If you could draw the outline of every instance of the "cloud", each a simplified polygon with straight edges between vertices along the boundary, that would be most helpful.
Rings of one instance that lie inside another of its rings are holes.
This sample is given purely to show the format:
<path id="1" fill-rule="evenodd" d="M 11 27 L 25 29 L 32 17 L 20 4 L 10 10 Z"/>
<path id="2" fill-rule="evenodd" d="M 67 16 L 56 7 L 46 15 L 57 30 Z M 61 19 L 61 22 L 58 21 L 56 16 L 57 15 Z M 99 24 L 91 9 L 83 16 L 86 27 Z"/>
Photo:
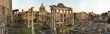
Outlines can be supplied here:
<path id="1" fill-rule="evenodd" d="M 99 13 L 108 12 L 106 11 L 110 10 L 110 1 L 109 3 L 110 0 L 70 0 L 72 1 L 68 0 L 13 0 L 13 9 L 21 9 L 19 10 L 23 9 L 27 10 L 32 6 L 36 7 L 35 8 L 35 10 L 39 10 L 39 8 L 42 2 L 43 2 L 45 7 L 47 11 L 50 11 L 50 7 L 48 6 L 53 5 L 57 5 L 59 3 L 64 3 L 64 5 L 68 7 L 72 7 L 73 9 L 73 11 L 77 12 L 81 11 L 79 12 L 84 11 L 89 12 L 94 11 L 95 13 Z"/>

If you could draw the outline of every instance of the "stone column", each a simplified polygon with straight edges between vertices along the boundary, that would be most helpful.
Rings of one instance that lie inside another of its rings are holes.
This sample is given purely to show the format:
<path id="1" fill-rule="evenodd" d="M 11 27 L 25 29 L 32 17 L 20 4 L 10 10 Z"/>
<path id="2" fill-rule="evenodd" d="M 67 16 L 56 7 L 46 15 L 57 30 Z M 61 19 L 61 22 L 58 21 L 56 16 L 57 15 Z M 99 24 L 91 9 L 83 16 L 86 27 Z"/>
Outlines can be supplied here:
<path id="1" fill-rule="evenodd" d="M 73 16 L 73 11 L 71 9 L 71 13 L 72 21 L 74 17 Z"/>
<path id="2" fill-rule="evenodd" d="M 54 24 L 55 20 L 55 12 L 56 14 L 55 10 L 53 10 L 54 14 L 53 15 L 53 28 L 54 26 L 55 22 Z"/>
<path id="3" fill-rule="evenodd" d="M 63 24 L 64 22 L 64 10 L 62 10 L 63 18 L 62 16 L 63 20 Z"/>
<path id="4" fill-rule="evenodd" d="M 0 25 L 0 34 L 2 33 L 1 30 L 2 30 Z"/>
<path id="5" fill-rule="evenodd" d="M 28 28 L 30 28 L 30 24 L 29 15 L 30 15 L 28 11 L 28 26 L 27 24 Z"/>
<path id="6" fill-rule="evenodd" d="M 61 13 L 60 15 L 61 11 L 59 10 L 58 9 L 59 13 L 59 16 L 60 14 L 59 19 L 60 17 L 59 22 L 61 22 Z"/>
<path id="7" fill-rule="evenodd" d="M 52 10 L 51 11 L 52 15 L 51 13 L 52 19 L 52 26 L 53 32 L 51 33 L 56 34 L 56 24 L 55 20 L 56 16 L 56 10 L 54 9 Z"/>
<path id="8" fill-rule="evenodd" d="M 54 15 L 52 8 L 51 11 L 51 21 L 50 26 L 53 27 L 53 17 L 54 19 L 53 13 Z"/>
<path id="9" fill-rule="evenodd" d="M 68 12 L 69 11 L 65 10 L 65 15 L 66 19 L 65 18 L 66 22 L 65 20 L 66 24 L 67 22 L 66 18 L 67 20 L 68 15 Z"/>
<path id="10" fill-rule="evenodd" d="M 2 34 L 3 34 L 3 26 L 2 28 Z"/>

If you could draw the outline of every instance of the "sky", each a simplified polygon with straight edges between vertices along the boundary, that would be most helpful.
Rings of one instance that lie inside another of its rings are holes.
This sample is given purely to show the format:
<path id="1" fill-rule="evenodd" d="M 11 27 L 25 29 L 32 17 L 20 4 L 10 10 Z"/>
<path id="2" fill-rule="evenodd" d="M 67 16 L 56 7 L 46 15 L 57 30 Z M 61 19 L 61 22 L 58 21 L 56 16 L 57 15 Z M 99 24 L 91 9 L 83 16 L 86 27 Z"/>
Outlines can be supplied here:
<path id="1" fill-rule="evenodd" d="M 53 5 L 57 5 L 59 3 L 63 3 L 65 6 L 70 7 L 73 9 L 73 12 L 83 12 L 81 11 L 88 12 L 92 12 L 93 11 L 95 13 L 100 14 L 106 12 L 110 10 L 110 1 L 109 3 L 110 0 L 14 0 L 12 1 L 13 11 L 15 9 L 19 9 L 21 11 L 23 9 L 26 11 L 27 10 L 33 6 L 34 8 L 35 6 L 34 10 L 38 11 L 41 4 L 42 3 L 43 3 L 47 11 L 50 12 L 50 7 L 48 6 Z"/>

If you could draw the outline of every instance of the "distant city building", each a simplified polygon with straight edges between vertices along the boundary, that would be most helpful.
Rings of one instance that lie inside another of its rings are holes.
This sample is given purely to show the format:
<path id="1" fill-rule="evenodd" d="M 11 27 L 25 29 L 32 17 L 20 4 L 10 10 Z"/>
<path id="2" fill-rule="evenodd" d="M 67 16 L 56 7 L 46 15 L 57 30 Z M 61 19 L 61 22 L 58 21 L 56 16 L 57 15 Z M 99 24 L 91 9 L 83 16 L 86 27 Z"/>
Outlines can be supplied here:
<path id="1" fill-rule="evenodd" d="M 14 16 L 16 22 L 16 18 L 21 18 L 26 21 L 24 23 L 28 25 L 29 26 L 28 24 L 32 25 L 31 24 L 32 17 L 34 17 L 34 23 L 42 23 L 40 24 L 47 23 L 48 22 L 49 24 L 50 19 L 49 21 L 50 17 L 49 19 L 50 15 L 47 11 L 46 11 L 44 6 L 43 3 L 42 3 L 39 9 L 39 11 L 32 11 L 34 12 L 34 16 L 32 16 L 32 14 L 31 10 L 19 12 L 14 15 L 15 17 Z"/>
<path id="2" fill-rule="evenodd" d="M 85 12 L 81 12 L 77 15 L 79 15 L 78 18 L 80 21 L 85 21 L 89 20 L 89 15 Z"/>
<path id="3" fill-rule="evenodd" d="M 48 15 L 47 17 L 48 12 L 46 11 L 44 6 L 43 3 L 42 3 L 40 7 L 37 15 L 38 15 L 38 18 L 35 19 L 39 19 L 36 21 L 39 23 L 47 23 L 47 19 Z"/>

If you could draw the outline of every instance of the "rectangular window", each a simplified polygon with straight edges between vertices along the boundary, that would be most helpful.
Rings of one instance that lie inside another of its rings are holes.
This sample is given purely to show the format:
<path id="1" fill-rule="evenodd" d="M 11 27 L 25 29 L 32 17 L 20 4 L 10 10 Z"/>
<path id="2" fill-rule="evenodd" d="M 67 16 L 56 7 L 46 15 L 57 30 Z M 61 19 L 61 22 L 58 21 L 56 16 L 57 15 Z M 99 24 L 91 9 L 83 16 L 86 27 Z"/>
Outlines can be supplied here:
<path id="1" fill-rule="evenodd" d="M 2 15 L 5 15 L 5 8 L 6 7 L 2 6 Z"/>

